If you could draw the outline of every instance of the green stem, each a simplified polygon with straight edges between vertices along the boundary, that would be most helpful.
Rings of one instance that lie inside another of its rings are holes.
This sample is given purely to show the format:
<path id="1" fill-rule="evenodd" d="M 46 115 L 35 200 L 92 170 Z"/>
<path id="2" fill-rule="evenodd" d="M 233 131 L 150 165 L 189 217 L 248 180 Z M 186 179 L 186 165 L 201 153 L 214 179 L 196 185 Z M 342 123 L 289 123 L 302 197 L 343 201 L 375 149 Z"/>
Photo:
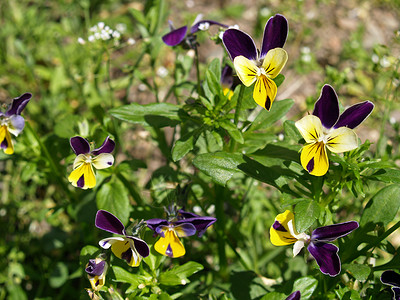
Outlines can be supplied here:
<path id="1" fill-rule="evenodd" d="M 217 220 L 216 225 L 216 229 L 218 245 L 218 254 L 219 258 L 220 272 L 223 276 L 227 275 L 227 260 L 225 246 L 225 230 L 224 226 L 225 224 L 224 201 L 224 188 L 218 185 L 215 185 L 216 199 L 216 214 Z"/>
<path id="2" fill-rule="evenodd" d="M 242 101 L 245 87 L 243 86 L 245 85 L 241 85 L 240 87 L 239 96 L 238 96 L 236 108 L 234 118 L 234 124 L 237 125 L 239 120 L 239 116 L 242 104 Z"/>
<path id="3" fill-rule="evenodd" d="M 136 186 L 135 186 L 131 183 L 119 172 L 117 172 L 116 175 L 119 180 L 123 183 L 128 190 L 130 194 L 133 198 L 138 206 L 144 206 L 144 202 L 140 195 L 140 193 L 136 190 Z"/>
<path id="4" fill-rule="evenodd" d="M 201 94 L 201 88 L 200 73 L 199 58 L 198 51 L 198 47 L 196 46 L 194 47 L 195 53 L 196 70 L 197 78 L 197 92 L 200 97 Z"/>
<path id="5" fill-rule="evenodd" d="M 149 48 L 149 45 L 147 44 L 139 56 L 136 62 L 132 68 L 132 72 L 130 74 L 128 84 L 126 88 L 124 99 L 123 98 L 124 103 L 128 103 L 128 101 L 129 91 L 133 83 L 134 77 L 134 72 L 138 67 L 140 63 L 143 59 L 143 57 L 147 52 Z"/>

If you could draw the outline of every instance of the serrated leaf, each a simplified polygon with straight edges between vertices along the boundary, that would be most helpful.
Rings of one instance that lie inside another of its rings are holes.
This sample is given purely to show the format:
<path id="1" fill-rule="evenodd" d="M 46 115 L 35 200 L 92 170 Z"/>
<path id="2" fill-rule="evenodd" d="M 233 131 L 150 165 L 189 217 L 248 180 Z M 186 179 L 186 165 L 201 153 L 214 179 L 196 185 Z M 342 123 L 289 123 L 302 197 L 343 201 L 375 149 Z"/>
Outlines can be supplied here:
<path id="1" fill-rule="evenodd" d="M 113 214 L 120 219 L 123 224 L 127 224 L 131 208 L 127 189 L 125 187 L 122 182 L 117 179 L 116 177 L 112 177 L 112 179 L 101 186 L 96 195 L 97 208 L 105 210 Z"/>
<path id="2" fill-rule="evenodd" d="M 252 131 L 262 129 L 268 129 L 272 125 L 283 117 L 290 109 L 293 106 L 294 102 L 292 99 L 285 99 L 287 100 L 276 101 L 272 106 L 270 111 L 264 110 L 260 111 L 256 118 L 252 123 L 252 124 L 247 131 Z"/>
<path id="3" fill-rule="evenodd" d="M 296 230 L 300 233 L 305 232 L 314 222 L 319 216 L 320 212 L 320 208 L 318 204 L 314 201 L 310 200 L 305 200 L 307 201 L 302 201 L 296 204 L 294 211 L 295 215 L 295 224 Z"/>
<path id="4" fill-rule="evenodd" d="M 296 291 L 300 291 L 302 300 L 306 300 L 310 298 L 314 292 L 318 285 L 318 281 L 314 278 L 310 276 L 306 276 L 308 277 L 303 277 L 296 280 L 293 285 L 293 290 L 292 292 Z"/>
<path id="5" fill-rule="evenodd" d="M 344 264 L 343 266 L 342 264 L 342 269 L 348 271 L 356 280 L 363 281 L 367 280 L 371 272 L 371 268 L 370 267 L 366 265 L 356 264 Z"/>
<path id="6" fill-rule="evenodd" d="M 168 103 L 154 103 L 145 105 L 141 105 L 136 103 L 131 103 L 133 104 L 123 106 L 110 110 L 110 114 L 115 117 L 121 120 L 136 124 L 140 124 L 146 126 L 152 126 L 158 128 L 169 126 L 174 126 L 180 123 L 181 120 L 179 115 L 180 107 L 176 105 Z"/>
<path id="7" fill-rule="evenodd" d="M 379 191 L 371 198 L 363 212 L 361 218 L 360 222 L 361 226 L 365 225 L 370 222 L 375 223 L 383 223 L 384 226 L 388 225 L 395 217 L 400 206 L 400 185 L 394 184 L 383 188 Z"/>
<path id="8" fill-rule="evenodd" d="M 217 183 L 221 185 L 226 185 L 227 181 L 235 174 L 241 173 L 237 168 L 238 165 L 244 162 L 242 155 L 223 152 L 218 152 L 214 153 L 209 153 L 201 154 L 196 157 L 193 162 L 194 166 L 209 176 Z"/>

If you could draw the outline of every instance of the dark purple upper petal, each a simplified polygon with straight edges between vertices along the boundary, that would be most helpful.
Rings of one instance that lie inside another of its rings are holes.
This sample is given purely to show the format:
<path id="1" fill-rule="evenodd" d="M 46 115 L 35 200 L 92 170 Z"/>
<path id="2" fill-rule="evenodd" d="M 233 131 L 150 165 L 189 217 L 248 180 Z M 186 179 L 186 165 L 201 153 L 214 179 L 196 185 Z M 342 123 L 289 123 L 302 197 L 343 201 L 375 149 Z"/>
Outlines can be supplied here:
<path id="1" fill-rule="evenodd" d="M 314 107 L 313 115 L 317 116 L 321 121 L 323 126 L 328 129 L 332 127 L 337 121 L 339 117 L 339 107 L 338 98 L 336 93 L 332 86 L 325 84 L 322 89 L 321 94 L 319 98 L 315 104 Z"/>
<path id="2" fill-rule="evenodd" d="M 369 101 L 363 101 L 365 102 L 358 103 L 349 107 L 340 115 L 339 119 L 335 125 L 334 124 L 334 128 L 338 128 L 341 127 L 346 126 L 352 129 L 356 127 L 364 121 L 371 113 L 374 107 L 373 103 Z"/>
<path id="3" fill-rule="evenodd" d="M 394 295 L 393 299 L 396 300 L 400 300 L 400 288 L 394 287 L 392 287 L 392 292 L 393 290 Z"/>
<path id="4" fill-rule="evenodd" d="M 149 228 L 155 232 L 156 232 L 157 227 L 161 225 L 166 226 L 170 225 L 169 224 L 166 219 L 155 219 L 157 218 L 153 219 L 146 220 L 146 223 Z"/>
<path id="5" fill-rule="evenodd" d="M 286 300 L 299 300 L 301 299 L 301 295 L 300 291 L 296 291 L 294 292 L 287 297 Z"/>
<path id="6" fill-rule="evenodd" d="M 341 270 L 341 266 L 340 259 L 337 253 L 340 250 L 335 245 L 326 243 L 321 243 L 323 242 L 317 243 L 311 242 L 307 248 L 310 253 L 315 259 L 320 268 L 321 272 L 330 276 L 333 277 L 339 274 Z"/>
<path id="7" fill-rule="evenodd" d="M 8 109 L 5 114 L 7 116 L 15 115 L 20 115 L 22 111 L 31 99 L 32 95 L 31 93 L 24 93 L 24 94 L 16 98 L 14 98 L 11 105 Z"/>
<path id="8" fill-rule="evenodd" d="M 222 40 L 224 45 L 232 60 L 237 56 L 241 55 L 251 60 L 257 60 L 258 56 L 257 49 L 253 40 L 248 34 L 240 30 L 236 29 L 229 29 L 224 32 Z"/>
<path id="9" fill-rule="evenodd" d="M 397 272 L 390 270 L 388 270 L 383 272 L 380 279 L 382 283 L 400 288 L 400 274 L 396 273 Z"/>
<path id="10" fill-rule="evenodd" d="M 100 229 L 113 233 L 123 235 L 125 235 L 125 228 L 124 226 L 118 218 L 109 212 L 104 210 L 99 210 L 96 215 L 95 222 L 95 226 Z"/>
<path id="11" fill-rule="evenodd" d="M 70 139 L 70 143 L 71 147 L 75 153 L 76 155 L 89 153 L 90 151 L 90 146 L 89 142 L 85 139 L 79 136 L 75 136 Z"/>
<path id="12" fill-rule="evenodd" d="M 200 237 L 205 233 L 206 229 L 216 222 L 217 219 L 212 217 L 198 217 L 187 218 L 182 220 L 179 220 L 174 223 L 176 225 L 184 223 L 189 223 L 193 225 L 196 229 L 198 236 Z"/>
<path id="13" fill-rule="evenodd" d="M 359 226 L 358 222 L 354 221 L 350 221 L 348 222 L 340 223 L 332 225 L 317 228 L 312 232 L 311 239 L 313 241 L 326 241 L 324 242 L 332 241 L 336 240 L 336 239 L 347 235 L 359 227 Z"/>
<path id="14" fill-rule="evenodd" d="M 98 155 L 102 153 L 110 153 L 114 150 L 115 146 L 115 142 L 112 140 L 111 140 L 109 136 L 108 136 L 103 143 L 101 147 L 98 148 L 93 150 L 92 152 L 94 155 Z"/>
<path id="15" fill-rule="evenodd" d="M 95 259 L 90 259 L 88 264 L 85 270 L 90 276 L 100 276 L 104 271 L 105 266 L 106 262 L 103 260 L 98 263 L 97 264 Z"/>
<path id="16" fill-rule="evenodd" d="M 215 21 L 209 20 L 202 20 L 196 23 L 191 27 L 190 32 L 192 34 L 200 30 L 199 27 L 201 24 L 208 23 L 210 25 L 220 25 L 218 26 L 227 28 L 228 26 L 224 24 Z"/>
<path id="17" fill-rule="evenodd" d="M 141 239 L 140 239 L 136 237 L 130 236 L 126 236 L 129 238 L 133 239 L 135 247 L 135 248 L 139 254 L 143 257 L 147 257 L 149 255 L 149 251 L 150 253 L 149 247 L 146 242 Z"/>
<path id="18" fill-rule="evenodd" d="M 186 35 L 187 30 L 187 26 L 184 26 L 177 29 L 173 30 L 162 37 L 162 39 L 166 45 L 171 46 L 175 46 L 181 43 L 184 39 Z"/>
<path id="19" fill-rule="evenodd" d="M 260 57 L 262 58 L 265 57 L 268 51 L 277 47 L 282 48 L 286 41 L 288 33 L 288 21 L 283 15 L 277 14 L 270 18 L 266 24 L 264 31 L 264 33 L 261 51 Z"/>
<path id="20" fill-rule="evenodd" d="M 223 69 L 222 70 L 221 76 L 221 80 L 220 80 L 223 87 L 223 88 L 226 87 L 231 88 L 233 83 L 233 70 L 229 65 L 225 65 Z"/>

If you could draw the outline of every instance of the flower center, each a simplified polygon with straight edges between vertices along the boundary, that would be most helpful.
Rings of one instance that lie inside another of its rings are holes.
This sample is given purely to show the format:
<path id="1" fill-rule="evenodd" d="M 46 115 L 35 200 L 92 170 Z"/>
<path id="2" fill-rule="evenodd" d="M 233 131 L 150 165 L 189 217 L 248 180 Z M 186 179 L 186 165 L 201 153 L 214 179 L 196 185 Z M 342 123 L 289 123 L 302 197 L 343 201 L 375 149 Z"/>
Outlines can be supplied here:
<path id="1" fill-rule="evenodd" d="M 7 126 L 7 128 L 10 122 L 8 117 L 6 117 L 2 116 L 1 118 L 0 116 L 0 126 Z"/>
<path id="2" fill-rule="evenodd" d="M 90 164 L 91 164 L 93 159 L 91 155 L 89 154 L 85 154 L 85 160 L 84 158 L 85 163 Z"/>

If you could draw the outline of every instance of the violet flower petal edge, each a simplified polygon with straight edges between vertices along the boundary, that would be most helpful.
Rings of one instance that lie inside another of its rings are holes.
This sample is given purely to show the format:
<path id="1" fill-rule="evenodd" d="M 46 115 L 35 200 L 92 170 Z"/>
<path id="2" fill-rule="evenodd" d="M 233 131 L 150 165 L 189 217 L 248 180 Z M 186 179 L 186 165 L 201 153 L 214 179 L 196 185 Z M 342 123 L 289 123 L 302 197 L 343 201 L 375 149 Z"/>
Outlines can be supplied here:
<path id="1" fill-rule="evenodd" d="M 20 115 L 22 111 L 31 99 L 32 95 L 31 93 L 25 93 L 20 96 L 16 98 L 14 98 L 11 105 L 4 115 L 8 116 L 15 115 Z"/>
<path id="2" fill-rule="evenodd" d="M 277 14 L 270 18 L 265 25 L 263 38 L 261 51 L 260 56 L 261 58 L 265 57 L 268 51 L 275 48 L 283 48 L 287 38 L 288 32 L 288 21 L 283 15 Z"/>
<path id="3" fill-rule="evenodd" d="M 337 276 L 341 270 L 341 264 L 340 259 L 337 253 L 338 253 L 339 249 L 335 245 L 327 243 L 318 243 L 311 242 L 307 248 L 310 253 L 314 258 L 319 266 L 322 273 L 333 277 Z"/>
<path id="4" fill-rule="evenodd" d="M 312 232 L 311 239 L 313 241 L 322 241 L 326 242 L 333 241 L 341 237 L 343 237 L 349 234 L 353 231 L 359 227 L 359 226 L 358 222 L 354 221 L 350 221 L 348 222 L 340 223 L 326 226 L 320 227 L 316 229 Z"/>
<path id="5" fill-rule="evenodd" d="M 125 228 L 123 224 L 121 222 L 116 216 L 109 212 L 104 210 L 99 210 L 96 215 L 95 222 L 95 226 L 100 229 L 113 233 L 123 235 L 125 235 Z"/>
<path id="6" fill-rule="evenodd" d="M 334 128 L 337 128 L 345 126 L 349 128 L 353 129 L 362 123 L 372 112 L 374 108 L 374 104 L 372 102 L 368 101 L 363 101 L 365 102 L 358 103 L 347 108 L 340 116 L 338 120 L 334 126 Z"/>
<path id="7" fill-rule="evenodd" d="M 103 143 L 99 148 L 93 150 L 92 152 L 94 155 L 98 155 L 102 153 L 110 153 L 114 150 L 115 146 L 115 142 L 108 136 Z"/>
<path id="8" fill-rule="evenodd" d="M 256 46 L 253 39 L 246 33 L 238 29 L 229 29 L 224 32 L 222 40 L 225 47 L 232 61 L 238 56 L 243 56 L 251 60 L 257 60 L 258 56 Z"/>
<path id="9" fill-rule="evenodd" d="M 294 292 L 287 297 L 286 300 L 299 300 L 301 299 L 301 295 L 300 291 L 296 291 Z"/>
<path id="10" fill-rule="evenodd" d="M 71 147 L 75 153 L 77 155 L 82 154 L 86 154 L 90 152 L 90 146 L 89 142 L 85 139 L 79 136 L 75 136 L 75 137 L 70 138 L 70 143 Z"/>
<path id="11" fill-rule="evenodd" d="M 393 286 L 398 287 L 400 288 L 400 274 L 399 274 L 392 270 L 388 270 L 383 272 L 380 278 L 381 282 L 385 284 Z"/>
<path id="12" fill-rule="evenodd" d="M 339 106 L 338 97 L 335 91 L 331 85 L 325 84 L 322 89 L 319 99 L 315 102 L 314 108 L 313 115 L 317 116 L 320 119 L 323 126 L 328 129 L 333 127 L 337 121 L 339 117 Z"/>
<path id="13" fill-rule="evenodd" d="M 162 37 L 163 42 L 167 45 L 170 46 L 175 46 L 181 43 L 184 39 L 186 35 L 187 30 L 187 26 L 184 26 L 177 29 L 173 30 Z"/>

